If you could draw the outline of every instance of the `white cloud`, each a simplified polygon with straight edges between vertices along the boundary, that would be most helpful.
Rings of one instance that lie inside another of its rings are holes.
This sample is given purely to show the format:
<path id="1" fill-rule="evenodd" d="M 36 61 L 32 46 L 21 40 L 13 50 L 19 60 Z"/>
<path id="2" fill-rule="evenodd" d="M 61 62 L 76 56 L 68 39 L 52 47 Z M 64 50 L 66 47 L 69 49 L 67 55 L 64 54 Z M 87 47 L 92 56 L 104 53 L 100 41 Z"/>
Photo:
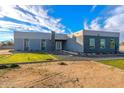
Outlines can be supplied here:
<path id="1" fill-rule="evenodd" d="M 115 8 L 110 10 L 109 13 L 114 15 L 115 13 L 115 15 L 118 14 L 124 13 L 124 6 L 119 6 L 115 7 Z"/>
<path id="2" fill-rule="evenodd" d="M 83 23 L 84 27 L 85 31 L 86 30 L 90 29 L 87 23 L 87 21 L 84 21 L 84 25 Z"/>
<path id="3" fill-rule="evenodd" d="M 32 6 L 0 6 L 0 17 L 6 17 L 4 16 L 10 17 L 16 19 L 20 21 L 31 23 L 35 25 L 36 26 L 30 26 L 22 24 L 15 23 L 13 22 L 9 22 L 9 23 L 5 21 L 3 25 L 1 22 L 1 26 L 4 27 L 5 27 L 6 24 L 6 28 L 8 25 L 8 28 L 12 28 L 13 30 L 13 28 L 19 30 L 17 29 L 24 30 L 22 29 L 27 30 L 25 29 L 29 30 L 42 31 L 42 32 L 45 31 L 45 32 L 48 31 L 55 31 L 59 33 L 63 33 L 65 30 L 65 26 L 64 26 L 59 22 L 61 21 L 60 18 L 56 19 L 48 15 L 48 10 L 46 10 L 41 6 L 34 6 L 30 5 Z M 25 11 L 26 11 L 28 12 L 24 12 L 20 10 L 20 8 Z M 44 27 L 48 29 L 49 30 L 44 29 Z"/>
<path id="4" fill-rule="evenodd" d="M 124 30 L 121 29 L 124 28 L 123 23 L 124 25 L 124 6 L 120 6 L 116 7 L 112 9 L 105 13 L 108 14 L 103 16 L 107 18 L 103 20 L 103 19 L 99 17 L 99 16 L 94 19 L 89 23 L 91 24 L 87 24 L 87 27 L 90 27 L 90 29 L 114 29 L 112 30 L 117 29 L 120 31 L 124 31 Z M 101 23 L 102 23 L 103 26 L 101 26 Z M 103 22 L 100 23 L 101 20 Z"/>
<path id="5" fill-rule="evenodd" d="M 98 16 L 99 17 L 97 17 L 88 24 L 85 24 L 85 21 L 84 23 L 84 27 L 87 27 L 94 30 L 102 30 L 111 31 L 120 32 L 121 36 L 121 40 L 124 40 L 124 36 L 123 38 L 124 34 L 124 6 L 115 6 L 110 9 L 105 11 L 104 16 L 103 14 L 102 18 Z M 107 19 L 102 19 L 105 18 Z"/>
<path id="6" fill-rule="evenodd" d="M 105 25 L 104 28 L 107 29 L 111 29 L 109 28 L 114 29 L 116 30 L 117 29 L 120 31 L 124 31 L 123 28 L 124 30 L 124 25 L 123 27 L 124 21 L 124 13 L 116 15 L 110 17 L 105 21 Z"/>
<path id="7" fill-rule="evenodd" d="M 3 41 L 13 39 L 13 34 L 7 33 L 1 33 L 0 31 L 0 41 Z"/>
<path id="8" fill-rule="evenodd" d="M 99 30 L 101 29 L 100 24 L 97 22 L 101 19 L 99 17 L 95 19 L 91 22 L 90 27 L 90 29 Z"/>
<path id="9" fill-rule="evenodd" d="M 112 15 L 107 18 L 104 22 L 105 25 L 104 26 L 105 29 L 110 29 L 114 31 L 123 32 L 124 32 L 123 28 L 124 30 L 124 6 L 118 6 L 120 7 L 116 7 L 113 11 L 113 13 L 111 10 Z"/>
<path id="10" fill-rule="evenodd" d="M 98 30 L 103 29 L 104 30 L 105 28 L 105 30 L 120 31 L 124 31 L 123 28 L 124 30 L 124 25 L 123 27 L 124 21 L 124 6 L 117 6 L 115 7 L 114 5 L 114 7 L 110 9 L 110 10 L 103 14 L 108 14 L 106 15 L 102 15 L 107 18 L 103 20 L 104 19 L 99 17 L 99 16 L 95 18 L 95 19 L 90 22 L 91 23 L 86 26 L 91 28 L 90 29 Z M 103 22 L 100 22 L 101 21 Z"/>
<path id="11" fill-rule="evenodd" d="M 98 5 L 93 5 L 90 11 L 91 12 L 93 12 L 97 6 Z"/>
<path id="12" fill-rule="evenodd" d="M 40 31 L 40 29 L 39 29 L 35 26 L 28 26 L 23 24 L 19 24 L 11 22 L 5 21 L 0 21 L 0 26 L 2 26 L 1 30 L 2 32 L 2 28 L 4 31 L 4 29 L 9 30 L 14 29 L 12 30 L 19 31 L 32 30 Z"/>
<path id="13" fill-rule="evenodd" d="M 113 31 L 120 32 L 120 40 L 123 41 L 124 41 L 124 6 L 118 6 L 120 7 L 116 7 L 114 11 L 113 9 L 113 12 L 111 12 L 112 15 L 105 20 L 105 22 L 104 29 Z"/>
<path id="14" fill-rule="evenodd" d="M 0 28 L 0 32 L 6 32 L 11 31 L 9 29 L 5 28 Z"/>
<path id="15" fill-rule="evenodd" d="M 92 30 L 100 30 L 101 28 L 100 24 L 98 23 L 100 19 L 99 17 L 95 19 L 90 22 L 90 24 L 87 23 L 87 21 L 84 21 L 84 29 L 86 29 L 89 30 L 87 29 Z"/>

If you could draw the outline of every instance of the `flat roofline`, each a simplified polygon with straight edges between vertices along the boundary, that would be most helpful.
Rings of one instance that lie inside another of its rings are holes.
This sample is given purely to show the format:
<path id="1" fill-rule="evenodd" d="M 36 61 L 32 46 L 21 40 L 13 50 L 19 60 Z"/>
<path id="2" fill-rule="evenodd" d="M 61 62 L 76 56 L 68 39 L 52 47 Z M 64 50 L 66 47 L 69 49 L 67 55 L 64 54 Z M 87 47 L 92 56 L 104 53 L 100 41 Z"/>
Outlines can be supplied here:
<path id="1" fill-rule="evenodd" d="M 42 33 L 51 34 L 51 32 L 28 32 L 18 31 L 14 31 L 14 33 Z M 64 33 L 55 33 L 58 34 L 62 34 L 67 35 Z"/>
<path id="2" fill-rule="evenodd" d="M 101 30 L 89 30 L 83 29 L 83 31 L 90 31 L 101 32 L 112 33 L 116 33 L 120 34 L 120 32 L 116 32 L 108 30 L 103 30 L 105 31 Z"/>
<path id="3" fill-rule="evenodd" d="M 120 34 L 120 32 L 117 32 L 105 30 L 104 31 L 102 30 L 93 30 L 89 29 L 91 30 L 84 29 L 76 32 L 70 33 L 55 33 L 58 34 L 68 35 L 76 33 L 83 31 L 81 32 L 86 31 L 96 32 L 100 32 L 103 33 L 101 32 L 110 33 L 115 33 Z M 14 31 L 14 33 L 42 33 L 51 34 L 51 32 L 28 32 L 18 31 Z"/>

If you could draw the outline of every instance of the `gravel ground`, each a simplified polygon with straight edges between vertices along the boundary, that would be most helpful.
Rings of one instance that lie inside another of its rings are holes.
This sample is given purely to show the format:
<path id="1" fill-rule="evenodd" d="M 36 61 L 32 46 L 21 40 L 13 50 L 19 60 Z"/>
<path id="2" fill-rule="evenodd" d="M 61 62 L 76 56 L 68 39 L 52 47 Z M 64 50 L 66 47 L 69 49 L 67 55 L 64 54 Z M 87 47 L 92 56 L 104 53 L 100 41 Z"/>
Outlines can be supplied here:
<path id="1" fill-rule="evenodd" d="M 87 89 L 88 87 L 95 88 L 102 88 L 113 87 L 111 88 L 120 87 L 124 87 L 124 70 L 120 70 L 120 69 L 105 65 L 97 62 L 91 61 L 62 61 L 68 65 L 59 65 L 58 62 L 49 63 L 45 63 L 29 64 L 20 65 L 20 68 L 12 69 L 4 69 L 0 70 L 0 87 L 11 87 L 11 88 L 15 87 L 22 88 L 22 87 L 27 88 L 34 88 L 32 87 L 39 88 L 49 87 L 53 88 L 57 87 L 58 88 L 70 88 L 68 87 L 74 88 L 78 88 L 78 87 L 82 88 L 86 87 Z"/>

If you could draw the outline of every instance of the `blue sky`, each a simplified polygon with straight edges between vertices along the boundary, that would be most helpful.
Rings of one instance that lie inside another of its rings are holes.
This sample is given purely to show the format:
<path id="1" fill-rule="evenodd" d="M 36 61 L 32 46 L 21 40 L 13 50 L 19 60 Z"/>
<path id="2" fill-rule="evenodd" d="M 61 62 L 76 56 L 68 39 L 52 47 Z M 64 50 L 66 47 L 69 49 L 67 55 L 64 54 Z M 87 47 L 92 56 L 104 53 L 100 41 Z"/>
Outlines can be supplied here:
<path id="1" fill-rule="evenodd" d="M 76 31 L 83 29 L 84 27 L 83 25 L 84 21 L 88 20 L 90 21 L 92 20 L 100 14 L 101 10 L 102 10 L 106 7 L 104 6 L 102 6 L 96 7 L 96 5 L 94 9 L 93 8 L 94 6 L 80 6 L 82 5 L 78 6 L 80 5 L 74 6 L 72 5 L 68 6 L 64 5 L 66 6 L 52 6 L 53 13 L 52 11 L 50 14 L 50 15 L 56 17 L 56 18 L 58 17 L 62 18 L 62 19 L 61 23 L 67 27 L 68 28 L 72 30 L 73 31 L 71 32 Z"/>
<path id="2" fill-rule="evenodd" d="M 16 5 L 11 6 L 7 6 L 3 5 L 5 6 L 0 6 L 0 41 L 8 40 L 13 39 L 13 32 L 16 31 L 25 31 L 29 32 L 31 31 L 46 32 L 55 31 L 58 33 L 70 33 L 78 31 L 84 29 L 89 29 L 103 31 L 103 30 L 107 31 L 111 31 L 120 32 L 121 34 L 121 41 L 124 40 L 124 6 L 108 6 L 88 5 L 61 5 L 41 6 L 36 6 L 38 5 L 30 6 L 31 5 L 26 6 L 20 5 L 22 6 Z"/>

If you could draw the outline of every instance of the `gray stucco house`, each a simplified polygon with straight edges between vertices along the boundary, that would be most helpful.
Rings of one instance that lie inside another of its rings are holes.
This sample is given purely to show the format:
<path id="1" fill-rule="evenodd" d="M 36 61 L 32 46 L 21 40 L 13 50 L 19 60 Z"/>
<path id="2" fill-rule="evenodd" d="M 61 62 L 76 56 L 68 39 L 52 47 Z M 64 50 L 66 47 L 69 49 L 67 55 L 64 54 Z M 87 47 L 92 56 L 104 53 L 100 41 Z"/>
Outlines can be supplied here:
<path id="1" fill-rule="evenodd" d="M 119 50 L 119 38 L 120 34 L 116 32 L 99 31 L 85 30 L 81 30 L 81 31 L 70 34 L 60 34 L 53 32 L 49 33 L 37 32 L 17 32 L 19 31 L 14 32 L 14 40 L 15 44 L 14 46 L 15 50 L 20 51 L 46 51 L 63 50 L 72 51 L 76 52 L 85 53 L 117 53 Z"/>

